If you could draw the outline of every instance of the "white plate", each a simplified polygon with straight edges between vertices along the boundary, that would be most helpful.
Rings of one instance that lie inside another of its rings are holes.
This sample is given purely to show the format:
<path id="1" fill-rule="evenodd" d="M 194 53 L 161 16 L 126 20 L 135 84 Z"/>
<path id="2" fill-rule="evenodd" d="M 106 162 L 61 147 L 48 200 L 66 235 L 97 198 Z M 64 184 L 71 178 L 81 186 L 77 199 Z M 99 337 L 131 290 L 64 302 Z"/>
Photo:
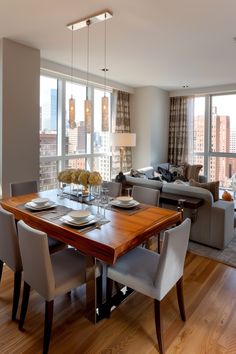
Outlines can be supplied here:
<path id="1" fill-rule="evenodd" d="M 64 223 L 73 226 L 81 227 L 93 224 L 97 222 L 98 221 L 96 217 L 94 215 L 90 215 L 87 219 L 85 222 L 85 220 L 81 221 L 77 221 L 73 219 L 68 215 L 69 214 L 63 216 L 59 219 Z"/>
<path id="2" fill-rule="evenodd" d="M 25 205 L 26 208 L 33 210 L 40 210 L 49 209 L 54 207 L 58 205 L 56 203 L 52 201 L 48 201 L 47 203 L 42 206 L 40 204 L 40 206 L 32 202 L 27 202 Z"/>
<path id="3" fill-rule="evenodd" d="M 140 203 L 138 201 L 134 200 L 130 201 L 130 202 L 125 204 L 121 202 L 116 199 L 115 199 L 111 201 L 110 204 L 110 205 L 122 208 L 129 209 L 127 208 L 132 208 L 139 205 Z"/>

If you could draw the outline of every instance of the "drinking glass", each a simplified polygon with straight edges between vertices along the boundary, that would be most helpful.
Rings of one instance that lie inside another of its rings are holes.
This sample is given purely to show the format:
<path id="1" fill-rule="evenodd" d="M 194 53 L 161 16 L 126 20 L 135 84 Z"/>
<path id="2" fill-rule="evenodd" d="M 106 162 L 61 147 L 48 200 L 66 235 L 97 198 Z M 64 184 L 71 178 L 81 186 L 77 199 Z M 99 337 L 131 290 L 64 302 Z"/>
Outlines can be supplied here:
<path id="1" fill-rule="evenodd" d="M 109 202 L 109 189 L 105 188 L 104 187 L 101 191 L 101 195 L 100 202 L 104 209 L 103 215 L 103 219 L 105 222 L 106 218 L 105 215 L 106 207 L 108 206 Z"/>
<path id="2" fill-rule="evenodd" d="M 100 206 L 101 190 L 101 186 L 92 186 L 92 194 L 95 199 L 95 203 L 97 206 L 97 212 L 96 217 L 100 218 L 99 217 L 101 216 L 100 211 Z"/>

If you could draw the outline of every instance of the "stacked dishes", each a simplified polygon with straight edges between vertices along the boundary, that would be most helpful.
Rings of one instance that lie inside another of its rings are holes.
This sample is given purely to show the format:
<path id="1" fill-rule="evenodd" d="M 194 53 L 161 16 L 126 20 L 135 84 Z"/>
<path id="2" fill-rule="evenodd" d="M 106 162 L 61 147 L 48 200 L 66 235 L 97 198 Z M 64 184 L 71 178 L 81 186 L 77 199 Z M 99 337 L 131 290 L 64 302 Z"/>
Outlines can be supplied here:
<path id="1" fill-rule="evenodd" d="M 25 204 L 25 207 L 32 210 L 41 210 L 48 209 L 52 208 L 56 206 L 56 203 L 47 198 L 35 198 Z"/>
<path id="2" fill-rule="evenodd" d="M 120 196 L 110 202 L 111 205 L 114 206 L 127 209 L 130 208 L 137 207 L 135 206 L 139 205 L 139 202 L 138 202 L 132 198 L 134 197 L 124 196 Z"/>
<path id="3" fill-rule="evenodd" d="M 62 216 L 60 220 L 64 223 L 69 225 L 71 226 L 82 227 L 96 223 L 97 221 L 96 217 L 94 215 L 93 216 L 89 210 L 82 210 L 78 211 L 74 210 L 63 216 Z"/>

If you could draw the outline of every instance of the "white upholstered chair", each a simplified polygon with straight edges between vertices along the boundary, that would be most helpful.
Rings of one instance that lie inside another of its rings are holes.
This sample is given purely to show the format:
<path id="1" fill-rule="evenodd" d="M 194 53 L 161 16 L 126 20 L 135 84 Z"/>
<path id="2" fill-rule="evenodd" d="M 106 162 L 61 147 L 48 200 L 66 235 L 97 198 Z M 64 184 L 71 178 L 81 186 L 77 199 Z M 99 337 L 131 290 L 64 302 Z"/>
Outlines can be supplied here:
<path id="1" fill-rule="evenodd" d="M 18 237 L 16 228 L 14 215 L 0 207 L 0 282 L 2 277 L 3 265 L 4 263 L 13 270 L 14 274 L 14 290 L 13 295 L 12 316 L 12 320 L 15 320 L 19 301 L 21 283 L 22 265 L 20 252 L 19 247 Z"/>
<path id="2" fill-rule="evenodd" d="M 179 307 L 182 320 L 186 321 L 183 293 L 183 271 L 190 231 L 191 223 L 190 219 L 186 219 L 183 223 L 169 230 L 165 231 L 163 245 L 161 254 L 153 252 L 144 248 L 138 247 L 134 249 L 118 259 L 114 265 L 108 267 L 107 271 L 108 283 L 108 304 L 111 297 L 111 285 L 113 280 L 129 287 L 154 299 L 155 317 L 156 331 L 160 353 L 164 353 L 164 349 L 162 337 L 161 310 L 161 301 L 172 288 L 175 284 L 177 288 L 177 294 Z"/>
<path id="3" fill-rule="evenodd" d="M 122 184 L 117 182 L 109 181 L 104 181 L 102 184 L 102 188 L 106 188 L 108 189 L 108 193 L 110 197 L 115 198 L 121 195 L 121 192 Z"/>
<path id="4" fill-rule="evenodd" d="M 159 190 L 145 187 L 139 186 L 134 185 L 133 188 L 132 193 L 132 197 L 136 200 L 141 203 L 148 204 L 156 206 L 160 205 L 159 204 L 160 192 Z"/>
<path id="5" fill-rule="evenodd" d="M 10 183 L 10 192 L 12 197 L 23 195 L 25 194 L 36 193 L 38 192 L 38 182 L 35 180 L 29 180 L 31 181 L 18 182 Z M 50 250 L 50 254 L 66 247 L 68 246 L 66 244 L 48 236 L 48 242 Z"/>
<path id="6" fill-rule="evenodd" d="M 22 221 L 18 221 L 18 226 L 19 242 L 23 267 L 24 283 L 24 287 L 22 304 L 19 325 L 19 329 L 22 330 L 24 323 L 28 305 L 30 290 L 31 286 L 40 295 L 45 299 L 45 311 L 44 336 L 43 353 L 46 354 L 48 351 L 50 341 L 53 316 L 53 306 L 55 297 L 64 294 L 86 282 L 86 260 L 84 256 L 73 248 L 69 248 L 62 250 L 50 255 L 48 245 L 46 233 L 33 229 Z M 99 276 L 100 269 L 97 269 L 97 275 Z"/>

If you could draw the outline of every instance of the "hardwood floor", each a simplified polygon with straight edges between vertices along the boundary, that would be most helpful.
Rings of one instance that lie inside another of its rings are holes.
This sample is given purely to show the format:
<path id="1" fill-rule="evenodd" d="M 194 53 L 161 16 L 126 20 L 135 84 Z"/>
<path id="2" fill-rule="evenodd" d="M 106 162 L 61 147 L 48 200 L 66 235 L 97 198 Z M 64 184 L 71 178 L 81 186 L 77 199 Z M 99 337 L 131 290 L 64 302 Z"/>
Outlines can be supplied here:
<path id="1" fill-rule="evenodd" d="M 164 334 L 164 343 L 167 354 L 197 354 L 236 353 L 236 269 L 227 266 L 193 254 L 188 254 L 185 267 L 184 287 L 187 322 L 183 323 L 178 312 L 177 298 L 174 288 L 162 303 Z M 55 304 L 54 319 L 50 352 L 58 354 L 65 353 L 75 354 L 88 353 L 105 353 L 109 354 L 120 353 L 146 353 L 151 354 L 159 351 L 156 343 L 153 304 L 152 300 L 138 293 L 133 294 L 113 312 L 110 319 L 105 319 L 96 325 L 91 324 L 83 315 L 84 288 L 73 292 L 69 295 L 56 299 Z M 25 332 L 18 331 L 17 323 L 11 321 L 13 273 L 5 266 L 0 287 L 0 354 L 36 354 L 41 353 L 42 347 L 43 325 L 43 317 L 44 311 L 43 300 L 33 291 L 31 295 L 28 312 L 25 323 Z M 19 310 L 17 316 L 19 319 Z"/>

